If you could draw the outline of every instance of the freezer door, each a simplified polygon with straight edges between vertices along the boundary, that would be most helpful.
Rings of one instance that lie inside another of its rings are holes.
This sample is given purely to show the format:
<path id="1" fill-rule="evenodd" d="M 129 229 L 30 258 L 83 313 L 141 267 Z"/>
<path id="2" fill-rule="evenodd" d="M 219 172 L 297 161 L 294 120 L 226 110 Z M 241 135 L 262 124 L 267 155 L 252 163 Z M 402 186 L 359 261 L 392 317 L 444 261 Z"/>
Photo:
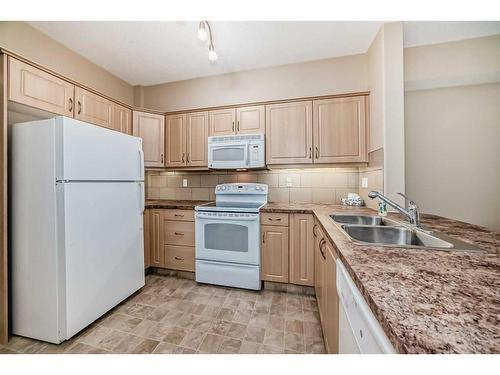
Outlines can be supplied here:
<path id="1" fill-rule="evenodd" d="M 76 180 L 131 181 L 144 180 L 144 172 L 142 148 L 142 139 L 69 118 L 56 116 L 55 120 L 57 141 L 56 146 L 57 161 L 56 172 L 58 180 Z"/>
<path id="2" fill-rule="evenodd" d="M 96 183 L 81 182 L 77 183 L 58 183 L 57 193 L 63 207 L 64 214 L 60 215 L 65 257 L 65 281 L 66 339 L 71 337 L 139 289 L 144 285 L 143 218 L 144 187 L 142 182 L 131 183 L 107 182 Z"/>

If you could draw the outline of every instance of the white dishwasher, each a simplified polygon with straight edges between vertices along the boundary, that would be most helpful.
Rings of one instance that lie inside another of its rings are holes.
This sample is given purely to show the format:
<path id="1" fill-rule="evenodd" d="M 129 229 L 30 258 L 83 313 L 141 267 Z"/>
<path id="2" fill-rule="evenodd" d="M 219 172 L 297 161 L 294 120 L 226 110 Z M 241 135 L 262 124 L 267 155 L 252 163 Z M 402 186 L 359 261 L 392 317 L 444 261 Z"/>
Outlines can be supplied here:
<path id="1" fill-rule="evenodd" d="M 355 285 L 341 261 L 337 258 L 336 273 L 337 290 L 339 297 L 339 354 L 386 354 L 395 353 L 395 350 L 361 294 Z"/>

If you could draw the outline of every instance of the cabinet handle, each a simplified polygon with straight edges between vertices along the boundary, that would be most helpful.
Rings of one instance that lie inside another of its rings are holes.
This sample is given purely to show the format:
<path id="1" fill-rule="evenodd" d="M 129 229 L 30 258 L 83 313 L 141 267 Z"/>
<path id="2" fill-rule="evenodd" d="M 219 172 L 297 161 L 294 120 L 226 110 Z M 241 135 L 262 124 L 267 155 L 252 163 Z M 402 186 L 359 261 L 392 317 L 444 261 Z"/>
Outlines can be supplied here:
<path id="1" fill-rule="evenodd" d="M 187 163 L 191 162 L 190 161 L 189 155 L 191 154 L 187 153 L 186 160 Z"/>
<path id="2" fill-rule="evenodd" d="M 78 99 L 77 103 L 78 105 L 78 113 L 76 114 L 81 114 L 82 106 L 81 107 L 81 103 Z"/>
<path id="3" fill-rule="evenodd" d="M 184 214 L 174 214 L 175 217 L 184 217 Z"/>
<path id="4" fill-rule="evenodd" d="M 325 254 L 323 250 L 323 246 L 326 242 L 323 238 L 320 242 L 319 249 L 322 256 L 325 261 L 326 259 L 326 258 Z"/>
<path id="5" fill-rule="evenodd" d="M 262 242 L 265 243 L 265 233 L 263 233 Z"/>
<path id="6" fill-rule="evenodd" d="M 163 165 L 164 159 L 164 155 L 162 152 L 161 157 L 161 162 Z"/>
<path id="7" fill-rule="evenodd" d="M 316 159 L 319 158 L 320 154 L 320 152 L 318 146 L 315 147 L 316 153 L 315 157 Z"/>
<path id="8" fill-rule="evenodd" d="M 232 125 L 232 130 L 234 133 L 235 129 L 235 124 L 233 120 Z"/>
<path id="9" fill-rule="evenodd" d="M 174 256 L 175 260 L 184 261 L 184 258 L 179 257 L 175 256 L 175 258 Z"/>
<path id="10" fill-rule="evenodd" d="M 69 112 L 72 112 L 73 110 L 73 99 L 71 98 L 69 98 L 69 102 L 70 106 L 69 108 Z"/>
<path id="11" fill-rule="evenodd" d="M 179 232 L 174 232 L 175 235 L 183 236 L 184 234 L 185 233 Z"/>
<path id="12" fill-rule="evenodd" d="M 312 147 L 309 147 L 309 158 L 312 159 Z"/>
<path id="13" fill-rule="evenodd" d="M 237 121 L 237 130 L 239 133 L 240 129 L 240 121 Z"/>
<path id="14" fill-rule="evenodd" d="M 184 163 L 185 159 L 185 153 L 183 153 L 182 156 L 182 163 Z"/>
<path id="15" fill-rule="evenodd" d="M 269 221 L 281 221 L 281 218 L 269 218 Z"/>
<path id="16" fill-rule="evenodd" d="M 317 224 L 314 224 L 313 229 L 313 233 L 314 237 L 318 237 L 317 236 L 316 232 Z"/>

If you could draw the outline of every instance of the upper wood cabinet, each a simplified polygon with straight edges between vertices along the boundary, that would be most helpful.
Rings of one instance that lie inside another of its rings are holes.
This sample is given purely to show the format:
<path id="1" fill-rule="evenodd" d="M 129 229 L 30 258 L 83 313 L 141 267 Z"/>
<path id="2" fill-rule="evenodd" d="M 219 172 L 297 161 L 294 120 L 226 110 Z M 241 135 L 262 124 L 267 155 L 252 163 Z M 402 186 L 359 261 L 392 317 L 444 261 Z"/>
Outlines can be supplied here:
<path id="1" fill-rule="evenodd" d="M 8 58 L 9 72 L 9 81 L 8 96 L 9 100 L 57 114 L 66 116 L 73 117 L 74 103 L 74 85 L 41 70 L 10 57 Z"/>
<path id="2" fill-rule="evenodd" d="M 171 167 L 186 166 L 186 161 L 185 157 L 186 151 L 186 114 L 178 114 L 174 115 L 166 115 L 166 166 Z"/>
<path id="3" fill-rule="evenodd" d="M 265 106 L 261 105 L 262 106 L 256 106 L 240 107 L 236 109 L 236 134 L 248 134 L 265 133 Z"/>
<path id="4" fill-rule="evenodd" d="M 230 108 L 228 109 L 223 109 L 211 111 L 209 113 L 209 135 L 211 136 L 230 135 L 234 135 L 236 130 L 236 123 L 235 125 L 236 117 L 235 108 Z"/>
<path id="5" fill-rule="evenodd" d="M 289 283 L 289 249 L 288 226 L 261 225 L 262 239 L 262 244 L 261 253 L 262 262 L 261 271 L 262 273 L 261 280 L 285 283 Z"/>
<path id="6" fill-rule="evenodd" d="M 166 116 L 166 132 L 167 152 L 166 167 L 202 167 L 208 165 L 208 152 L 207 147 L 209 114 L 205 111 L 201 112 L 194 112 L 183 114 L 170 115 Z"/>
<path id="7" fill-rule="evenodd" d="M 291 283 L 300 285 L 313 286 L 314 284 L 314 242 L 313 231 L 314 219 L 312 214 L 291 214 L 290 219 L 290 274 L 289 278 Z"/>
<path id="8" fill-rule="evenodd" d="M 132 133 L 132 111 L 124 106 L 119 105 L 115 103 L 114 105 L 113 124 L 113 129 L 120 132 L 131 135 Z"/>
<path id="9" fill-rule="evenodd" d="M 313 162 L 312 155 L 313 140 L 312 127 L 312 101 L 301 101 L 294 102 L 266 105 L 266 161 L 268 165 L 277 164 L 309 164 Z"/>
<path id="10" fill-rule="evenodd" d="M 313 100 L 313 127 L 314 149 L 314 163 L 363 162 L 367 161 L 366 148 L 366 96 L 354 96 L 356 97 L 337 98 L 318 100 Z"/>
<path id="11" fill-rule="evenodd" d="M 142 138 L 143 142 L 144 162 L 145 167 L 164 167 L 164 157 L 165 139 L 164 135 L 165 127 L 165 116 L 145 112 L 133 111 L 133 135 Z"/>
<path id="12" fill-rule="evenodd" d="M 208 112 L 196 112 L 186 114 L 186 165 L 193 167 L 208 166 Z"/>
<path id="13" fill-rule="evenodd" d="M 74 118 L 80 120 L 101 126 L 111 129 L 113 129 L 113 125 L 114 103 L 109 100 L 102 97 L 77 86 L 75 89 L 75 109 Z"/>
<path id="14" fill-rule="evenodd" d="M 209 112 L 209 136 L 225 135 L 248 134 L 265 133 L 265 106 L 261 105 L 262 106 L 250 106 L 217 110 Z"/>

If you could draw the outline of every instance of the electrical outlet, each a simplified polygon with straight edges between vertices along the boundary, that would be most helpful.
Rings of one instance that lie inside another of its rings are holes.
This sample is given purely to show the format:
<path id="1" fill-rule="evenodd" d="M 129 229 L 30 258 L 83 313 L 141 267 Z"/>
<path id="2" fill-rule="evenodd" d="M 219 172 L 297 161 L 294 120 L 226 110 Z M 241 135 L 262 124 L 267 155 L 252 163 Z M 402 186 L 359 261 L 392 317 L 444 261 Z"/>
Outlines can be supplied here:
<path id="1" fill-rule="evenodd" d="M 361 180 L 361 187 L 364 188 L 368 188 L 368 179 L 367 177 L 363 177 Z"/>
<path id="2" fill-rule="evenodd" d="M 287 176 L 286 179 L 286 185 L 287 187 L 291 187 L 293 186 L 292 182 L 292 178 L 289 176 Z"/>
<path id="3" fill-rule="evenodd" d="M 187 179 L 183 179 L 182 184 L 183 187 L 187 187 L 188 186 L 188 182 Z"/>

